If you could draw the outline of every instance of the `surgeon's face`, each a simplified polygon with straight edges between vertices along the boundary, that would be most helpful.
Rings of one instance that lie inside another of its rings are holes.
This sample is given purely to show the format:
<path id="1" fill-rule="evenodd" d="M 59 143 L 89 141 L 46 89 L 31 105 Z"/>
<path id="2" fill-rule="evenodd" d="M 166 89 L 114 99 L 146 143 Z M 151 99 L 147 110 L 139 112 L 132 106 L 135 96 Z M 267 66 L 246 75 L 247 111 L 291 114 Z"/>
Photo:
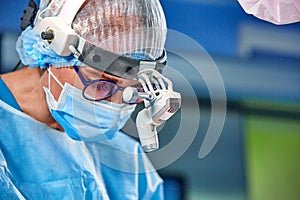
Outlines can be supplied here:
<path id="1" fill-rule="evenodd" d="M 125 79 L 108 74 L 102 72 L 90 67 L 79 67 L 77 73 L 77 78 L 75 82 L 74 86 L 82 90 L 83 90 L 83 94 L 86 98 L 94 100 L 100 100 L 104 99 L 116 103 L 122 103 L 123 89 L 129 86 L 134 87 L 140 87 L 140 83 L 136 80 Z"/>
<path id="2" fill-rule="evenodd" d="M 100 96 L 105 100 L 120 104 L 122 103 L 122 97 L 123 93 L 122 88 L 125 88 L 129 86 L 134 87 L 140 87 L 140 82 L 136 80 L 131 80 L 125 79 L 104 73 L 93 68 L 89 67 L 78 67 L 80 72 L 76 72 L 73 67 L 69 67 L 57 68 L 51 67 L 51 71 L 63 85 L 66 82 L 81 90 L 87 87 L 88 95 L 93 96 L 98 98 Z M 51 91 L 55 99 L 58 100 L 59 97 L 62 90 L 61 86 L 58 85 L 57 82 L 50 78 L 51 84 Z M 104 84 L 99 85 L 99 80 L 104 81 Z M 81 78 L 79 74 L 81 74 Z M 120 88 L 116 90 L 116 88 Z"/>

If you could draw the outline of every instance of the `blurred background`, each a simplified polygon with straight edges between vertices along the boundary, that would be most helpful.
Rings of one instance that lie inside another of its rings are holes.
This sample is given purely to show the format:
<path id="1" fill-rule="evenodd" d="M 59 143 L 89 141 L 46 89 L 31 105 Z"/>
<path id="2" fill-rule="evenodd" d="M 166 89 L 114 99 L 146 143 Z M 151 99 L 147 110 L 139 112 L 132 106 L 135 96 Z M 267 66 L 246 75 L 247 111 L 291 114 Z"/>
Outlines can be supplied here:
<path id="1" fill-rule="evenodd" d="M 168 28 L 186 35 L 194 40 L 204 48 L 217 66 L 224 81 L 227 99 L 227 110 L 225 124 L 220 138 L 214 149 L 203 159 L 198 158 L 198 153 L 209 124 L 211 113 L 211 101 L 206 85 L 200 80 L 194 79 L 190 80 L 197 98 L 197 103 L 200 109 L 201 116 L 197 134 L 191 145 L 181 157 L 170 165 L 159 170 L 160 175 L 165 179 L 165 187 L 166 199 L 206 200 L 279 200 L 283 199 L 298 200 L 300 196 L 300 63 L 300 23 L 278 26 L 265 22 L 245 13 L 236 0 L 161 0 L 167 18 Z M 27 4 L 26 0 L 0 1 L 0 73 L 11 71 L 18 62 L 18 57 L 15 50 L 15 44 L 17 37 L 20 33 L 19 26 L 20 18 Z M 167 144 L 176 134 L 176 125 L 180 119 L 180 111 L 163 128 L 160 134 L 161 145 Z M 188 64 L 179 60 L 175 55 L 169 54 L 169 66 L 180 64 L 183 69 L 188 68 Z M 198 56 L 194 51 L 177 41 L 177 45 L 192 56 Z M 187 102 L 194 94 L 184 94 L 183 101 Z M 191 103 L 189 108 L 184 108 L 193 115 L 194 110 Z M 186 74 L 187 80 L 193 74 Z M 174 85 L 180 89 L 175 80 Z"/>

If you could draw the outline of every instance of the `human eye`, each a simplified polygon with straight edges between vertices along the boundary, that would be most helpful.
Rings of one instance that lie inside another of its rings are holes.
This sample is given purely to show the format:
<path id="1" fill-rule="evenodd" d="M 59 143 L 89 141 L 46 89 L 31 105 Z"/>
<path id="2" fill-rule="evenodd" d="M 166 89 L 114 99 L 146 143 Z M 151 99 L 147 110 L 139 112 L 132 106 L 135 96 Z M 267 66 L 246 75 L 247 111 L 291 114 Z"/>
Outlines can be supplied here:
<path id="1" fill-rule="evenodd" d="M 93 82 L 90 86 L 96 91 L 105 91 L 109 89 L 109 85 L 105 82 L 100 80 L 98 81 Z"/>
<path id="2" fill-rule="evenodd" d="M 111 94 L 115 92 L 116 89 L 117 91 L 117 85 L 115 83 L 104 80 L 97 80 L 99 81 L 95 81 L 92 85 L 93 88 L 96 93 L 100 93 Z"/>
<path id="3" fill-rule="evenodd" d="M 112 83 L 101 80 L 94 80 L 93 82 L 89 84 L 87 88 L 86 87 L 84 94 L 90 97 L 91 97 L 92 100 L 99 100 L 104 99 L 112 95 L 116 90 L 116 89 Z"/>
<path id="4" fill-rule="evenodd" d="M 109 82 L 105 81 L 102 81 L 101 88 L 102 89 L 108 91 L 112 89 L 113 88 L 113 84 Z"/>

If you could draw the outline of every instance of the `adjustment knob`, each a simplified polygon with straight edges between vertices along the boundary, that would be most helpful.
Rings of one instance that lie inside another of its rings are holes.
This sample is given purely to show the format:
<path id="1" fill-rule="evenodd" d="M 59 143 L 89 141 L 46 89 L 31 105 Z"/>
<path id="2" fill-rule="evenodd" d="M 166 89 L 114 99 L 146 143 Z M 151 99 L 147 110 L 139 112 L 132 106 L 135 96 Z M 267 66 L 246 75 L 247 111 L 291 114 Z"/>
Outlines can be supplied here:
<path id="1" fill-rule="evenodd" d="M 41 32 L 41 38 L 44 40 L 50 41 L 54 39 L 54 35 L 53 31 L 45 31 Z"/>

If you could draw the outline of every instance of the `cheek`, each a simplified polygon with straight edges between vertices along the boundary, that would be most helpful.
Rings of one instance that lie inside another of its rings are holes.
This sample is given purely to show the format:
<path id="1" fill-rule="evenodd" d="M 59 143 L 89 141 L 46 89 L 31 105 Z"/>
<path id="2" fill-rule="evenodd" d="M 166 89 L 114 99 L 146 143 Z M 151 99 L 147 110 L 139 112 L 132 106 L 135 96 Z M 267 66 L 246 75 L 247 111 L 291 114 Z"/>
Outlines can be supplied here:
<path id="1" fill-rule="evenodd" d="M 117 91 L 116 93 L 109 98 L 105 99 L 108 101 L 112 101 L 110 102 L 121 104 L 122 102 L 122 98 L 123 92 L 121 91 Z"/>
<path id="2" fill-rule="evenodd" d="M 84 86 L 82 82 L 79 78 L 80 77 L 75 77 L 73 80 L 73 85 L 71 82 L 70 84 L 77 88 L 81 90 L 85 87 Z"/>
<path id="3" fill-rule="evenodd" d="M 75 71 L 73 69 L 70 74 L 69 73 L 65 80 L 65 82 L 66 82 L 75 87 L 81 90 L 82 90 L 84 86 L 82 82 Z"/>

